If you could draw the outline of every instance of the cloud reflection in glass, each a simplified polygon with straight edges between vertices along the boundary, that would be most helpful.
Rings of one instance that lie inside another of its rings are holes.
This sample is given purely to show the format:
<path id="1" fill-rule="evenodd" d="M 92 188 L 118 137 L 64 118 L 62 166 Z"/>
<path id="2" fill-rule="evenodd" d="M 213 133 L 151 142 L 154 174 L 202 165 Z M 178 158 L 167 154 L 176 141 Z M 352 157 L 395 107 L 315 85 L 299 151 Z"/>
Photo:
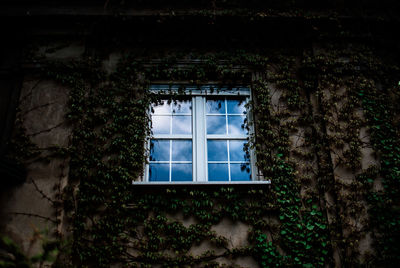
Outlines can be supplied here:
<path id="1" fill-rule="evenodd" d="M 191 134 L 192 132 L 191 112 L 192 108 L 191 101 L 189 100 L 178 100 L 172 101 L 168 100 L 164 100 L 157 104 L 153 104 L 152 111 L 152 130 L 153 134 Z"/>

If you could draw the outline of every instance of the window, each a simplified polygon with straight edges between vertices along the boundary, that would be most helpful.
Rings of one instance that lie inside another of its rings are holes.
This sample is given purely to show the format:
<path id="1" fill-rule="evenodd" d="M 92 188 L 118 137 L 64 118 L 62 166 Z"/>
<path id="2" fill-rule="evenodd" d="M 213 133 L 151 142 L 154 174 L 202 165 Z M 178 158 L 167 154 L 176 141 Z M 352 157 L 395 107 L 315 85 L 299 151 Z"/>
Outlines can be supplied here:
<path id="1" fill-rule="evenodd" d="M 178 95 L 178 86 L 153 85 L 150 89 L 154 92 L 164 93 L 166 97 L 157 103 L 152 104 L 151 111 L 151 122 L 152 134 L 149 144 L 149 162 L 146 168 L 146 182 L 239 182 L 252 181 L 254 176 L 254 161 L 249 149 L 249 134 L 247 104 L 250 98 L 250 89 L 245 87 L 215 89 L 211 86 L 195 87 L 185 87 L 185 95 Z"/>

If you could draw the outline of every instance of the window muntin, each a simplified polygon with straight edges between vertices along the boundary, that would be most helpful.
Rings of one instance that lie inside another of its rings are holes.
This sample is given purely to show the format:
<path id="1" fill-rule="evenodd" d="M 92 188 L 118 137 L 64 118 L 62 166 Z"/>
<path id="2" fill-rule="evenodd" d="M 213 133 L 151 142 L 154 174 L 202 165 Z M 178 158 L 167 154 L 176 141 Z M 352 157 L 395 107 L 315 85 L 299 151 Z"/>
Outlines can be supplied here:
<path id="1" fill-rule="evenodd" d="M 149 163 L 146 174 L 147 181 L 151 182 L 162 181 L 166 182 L 181 181 L 250 181 L 253 175 L 248 146 L 249 131 L 247 127 L 247 113 L 246 104 L 249 99 L 250 92 L 248 88 L 227 89 L 216 92 L 208 86 L 200 88 L 196 87 L 186 91 L 191 94 L 186 99 L 170 100 L 166 98 L 158 103 L 152 105 L 152 136 L 150 142 L 150 150 Z M 158 92 L 166 87 L 158 85 L 150 89 Z"/>

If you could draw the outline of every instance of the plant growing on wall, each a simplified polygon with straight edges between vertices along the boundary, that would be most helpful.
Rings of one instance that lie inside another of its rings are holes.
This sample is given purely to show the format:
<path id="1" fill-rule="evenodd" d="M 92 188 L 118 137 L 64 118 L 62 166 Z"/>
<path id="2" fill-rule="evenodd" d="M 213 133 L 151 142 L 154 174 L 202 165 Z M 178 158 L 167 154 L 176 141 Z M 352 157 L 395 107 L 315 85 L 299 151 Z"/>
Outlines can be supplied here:
<path id="1" fill-rule="evenodd" d="M 44 68 L 44 75 L 71 88 L 68 118 L 74 129 L 68 148 L 62 148 L 62 155 L 70 158 L 69 186 L 63 192 L 64 206 L 73 227 L 71 265 L 105 267 L 119 263 L 127 266 L 148 267 L 159 265 L 164 267 L 219 266 L 218 260 L 252 256 L 263 267 L 283 267 L 287 266 L 322 267 L 336 262 L 344 266 L 354 266 L 362 264 L 387 265 L 397 260 L 399 227 L 398 202 L 398 136 L 397 107 L 393 105 L 398 98 L 398 87 L 394 86 L 393 73 L 397 66 L 386 67 L 369 48 L 346 48 L 328 46 L 319 53 L 283 54 L 268 58 L 263 53 L 257 54 L 244 51 L 190 55 L 201 62 L 196 64 L 179 65 L 179 60 L 189 55 L 160 56 L 157 60 L 146 58 L 142 55 L 130 55 L 121 59 L 115 71 L 109 75 L 102 71 L 101 61 L 89 57 L 67 63 L 51 62 Z M 226 84 L 251 83 L 254 99 L 251 104 L 255 117 L 256 134 L 251 145 L 256 151 L 258 166 L 265 179 L 270 179 L 272 183 L 270 188 L 251 187 L 244 189 L 226 186 L 205 188 L 187 187 L 176 188 L 170 187 L 139 191 L 130 184 L 141 177 L 147 153 L 144 145 L 150 134 L 147 110 L 151 102 L 157 101 L 161 97 L 147 91 L 150 82 L 156 80 L 185 81 L 199 86 L 211 79 Z M 220 235 L 212 228 L 225 220 L 245 223 L 248 227 L 248 245 L 233 247 L 228 238 Z M 359 258 L 359 242 L 369 233 L 373 233 L 375 257 Z M 363 145 L 375 148 L 380 166 L 365 167 L 361 165 Z M 340 178 L 338 169 L 344 169 L 352 176 L 350 184 Z M 364 142 L 360 136 L 362 127 L 370 131 L 371 142 Z M 193 249 L 206 242 L 210 244 L 209 249 L 193 255 Z M 360 211 L 364 213 L 361 230 L 356 219 Z M 378 191 L 372 185 L 381 183 L 383 188 Z M 249 79 L 252 73 L 257 73 L 257 79 Z M 188 218 L 194 221 L 187 225 Z"/>

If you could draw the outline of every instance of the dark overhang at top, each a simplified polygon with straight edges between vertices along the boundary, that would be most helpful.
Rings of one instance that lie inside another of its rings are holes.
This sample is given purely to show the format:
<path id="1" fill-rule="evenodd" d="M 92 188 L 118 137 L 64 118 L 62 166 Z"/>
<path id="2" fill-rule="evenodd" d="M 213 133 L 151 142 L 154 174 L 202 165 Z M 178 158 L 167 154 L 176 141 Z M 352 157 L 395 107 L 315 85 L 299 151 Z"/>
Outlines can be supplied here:
<path id="1" fill-rule="evenodd" d="M 133 45 L 181 47 L 209 46 L 217 48 L 258 46 L 287 47 L 298 47 L 322 37 L 331 38 L 374 40 L 382 39 L 393 40 L 397 34 L 400 23 L 399 9 L 400 1 L 388 0 L 375 1 L 369 0 L 348 1 L 340 0 L 328 0 L 324 1 L 306 0 L 203 0 L 196 1 L 180 0 L 62 0 L 5 0 L 0 3 L 0 22 L 3 32 L 26 37 L 45 36 L 62 36 L 89 37 L 89 41 L 96 45 L 108 46 L 112 42 Z"/>
<path id="2" fill-rule="evenodd" d="M 378 39 L 382 37 L 389 39 L 397 35 L 400 24 L 397 2 L 382 0 L 380 6 L 368 5 L 360 3 L 348 6 L 340 5 L 300 5 L 303 1 L 299 1 L 298 7 L 287 7 L 284 0 L 279 7 L 277 1 L 271 1 L 270 7 L 262 1 L 232 1 L 236 3 L 242 2 L 243 6 L 224 4 L 220 1 L 215 1 L 216 5 L 211 5 L 209 1 L 199 1 L 204 4 L 190 5 L 186 3 L 198 1 L 127 1 L 123 4 L 119 1 L 38 1 L 16 0 L 0 2 L 0 16 L 1 30 L 26 36 L 96 36 L 96 41 L 107 42 L 111 40 L 135 44 L 144 43 L 152 45 L 157 43 L 163 46 L 195 46 L 205 43 L 215 46 L 237 46 L 244 47 L 255 44 L 266 44 L 274 46 L 298 46 L 322 36 L 346 38 Z M 229 41 L 221 42 L 221 38 Z"/>

